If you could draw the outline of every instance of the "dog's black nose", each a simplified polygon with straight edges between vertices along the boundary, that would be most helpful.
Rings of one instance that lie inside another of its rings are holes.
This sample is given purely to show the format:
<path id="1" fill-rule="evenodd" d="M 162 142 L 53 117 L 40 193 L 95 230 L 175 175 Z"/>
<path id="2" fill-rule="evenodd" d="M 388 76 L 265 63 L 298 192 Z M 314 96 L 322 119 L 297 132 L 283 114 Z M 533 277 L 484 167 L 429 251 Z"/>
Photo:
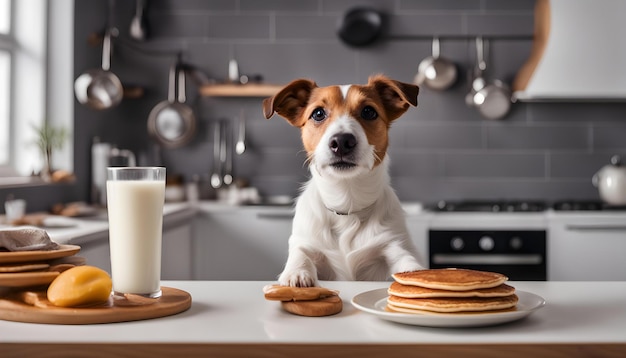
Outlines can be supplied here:
<path id="1" fill-rule="evenodd" d="M 357 139 L 353 134 L 349 133 L 342 133 L 334 135 L 330 138 L 329 145 L 330 149 L 335 153 L 340 156 L 347 155 L 353 151 L 357 144 Z"/>

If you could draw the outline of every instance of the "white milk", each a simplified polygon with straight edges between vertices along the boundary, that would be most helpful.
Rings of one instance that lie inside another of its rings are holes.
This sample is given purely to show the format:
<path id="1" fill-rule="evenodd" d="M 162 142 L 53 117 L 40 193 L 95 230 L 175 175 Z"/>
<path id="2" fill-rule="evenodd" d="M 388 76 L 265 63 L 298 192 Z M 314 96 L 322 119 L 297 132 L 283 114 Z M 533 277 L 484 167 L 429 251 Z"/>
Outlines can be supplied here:
<path id="1" fill-rule="evenodd" d="M 160 292 L 161 256 L 163 208 L 164 199 L 165 181 L 140 180 L 136 181 L 115 181 L 107 180 L 107 201 L 108 205 L 110 248 L 113 288 L 115 292 L 126 293 L 149 294 Z"/>

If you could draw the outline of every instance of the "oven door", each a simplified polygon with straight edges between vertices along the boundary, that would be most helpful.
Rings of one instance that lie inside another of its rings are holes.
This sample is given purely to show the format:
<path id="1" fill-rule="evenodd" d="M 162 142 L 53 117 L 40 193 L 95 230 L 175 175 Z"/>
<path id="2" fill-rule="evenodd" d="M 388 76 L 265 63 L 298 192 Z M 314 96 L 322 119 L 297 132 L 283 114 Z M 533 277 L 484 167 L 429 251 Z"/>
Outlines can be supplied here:
<path id="1" fill-rule="evenodd" d="M 546 230 L 429 230 L 429 260 L 430 268 L 448 268 L 452 267 L 497 272 L 505 275 L 512 280 L 522 280 L 543 281 L 547 280 L 546 257 Z"/>

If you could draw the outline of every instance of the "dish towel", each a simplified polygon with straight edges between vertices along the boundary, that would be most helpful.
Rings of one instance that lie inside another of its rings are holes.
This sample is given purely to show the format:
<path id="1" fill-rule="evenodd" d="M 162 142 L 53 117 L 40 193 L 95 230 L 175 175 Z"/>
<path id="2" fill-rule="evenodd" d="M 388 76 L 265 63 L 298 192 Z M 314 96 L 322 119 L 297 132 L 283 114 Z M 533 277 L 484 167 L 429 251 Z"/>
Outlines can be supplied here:
<path id="1" fill-rule="evenodd" d="M 59 245 L 51 240 L 47 232 L 42 229 L 34 227 L 15 227 L 11 228 L 0 228 L 0 251 L 47 251 L 59 249 Z"/>

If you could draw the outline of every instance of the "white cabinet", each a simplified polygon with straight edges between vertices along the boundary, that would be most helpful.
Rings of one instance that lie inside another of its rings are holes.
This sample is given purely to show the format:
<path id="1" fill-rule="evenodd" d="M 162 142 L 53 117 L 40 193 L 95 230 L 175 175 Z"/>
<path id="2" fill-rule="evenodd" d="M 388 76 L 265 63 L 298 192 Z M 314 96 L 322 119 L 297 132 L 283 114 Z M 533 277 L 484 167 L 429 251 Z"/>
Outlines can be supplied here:
<path id="1" fill-rule="evenodd" d="M 100 238 L 91 240 L 80 244 L 81 249 L 77 256 L 85 257 L 87 265 L 96 266 L 106 271 L 110 274 L 111 273 L 110 248 L 108 238 L 108 234 L 102 234 Z"/>
<path id="2" fill-rule="evenodd" d="M 175 225 L 170 226 L 164 229 L 162 240 L 162 280 L 188 280 L 192 279 L 192 220 L 190 219 L 184 222 L 180 222 Z"/>
<path id="3" fill-rule="evenodd" d="M 428 236 L 429 224 L 428 217 L 422 213 L 412 213 L 407 210 L 406 221 L 409 234 L 417 250 L 419 264 L 427 268 L 429 267 L 429 249 Z"/>
<path id="4" fill-rule="evenodd" d="M 547 250 L 548 262 L 548 280 L 581 281 L 587 280 L 594 281 L 626 281 L 626 261 L 623 257 L 626 253 L 626 216 L 622 214 L 614 214 L 590 213 L 584 215 L 568 214 L 556 215 L 550 221 Z"/>
<path id="5" fill-rule="evenodd" d="M 223 207 L 200 211 L 194 220 L 193 239 L 194 279 L 203 280 L 275 280 L 282 270 L 288 256 L 288 239 L 290 235 L 293 216 L 293 208 L 253 207 Z"/>

